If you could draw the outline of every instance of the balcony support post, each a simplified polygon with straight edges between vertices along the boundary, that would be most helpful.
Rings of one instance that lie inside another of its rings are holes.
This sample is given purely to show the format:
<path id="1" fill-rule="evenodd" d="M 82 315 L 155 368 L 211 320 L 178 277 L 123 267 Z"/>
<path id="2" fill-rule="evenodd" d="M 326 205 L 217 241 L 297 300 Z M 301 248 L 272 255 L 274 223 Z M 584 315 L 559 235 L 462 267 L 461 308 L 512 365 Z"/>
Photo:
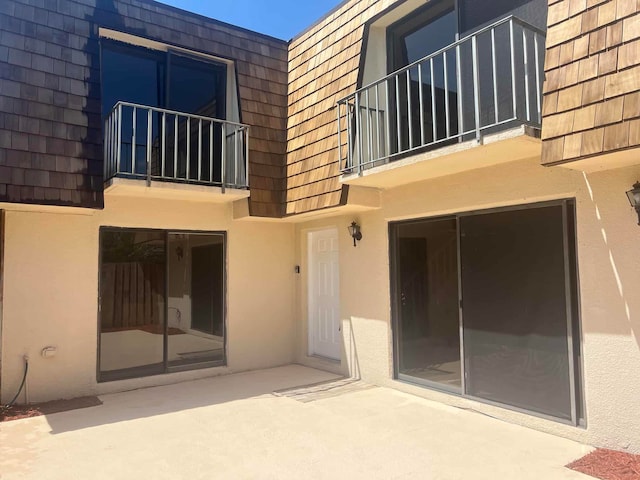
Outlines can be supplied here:
<path id="1" fill-rule="evenodd" d="M 346 100 L 345 103 L 346 126 L 347 136 L 347 155 L 346 162 L 347 162 L 346 166 L 349 170 L 353 168 L 353 156 L 352 145 L 351 122 L 351 111 L 350 104 L 348 100 Z"/>
<path id="2" fill-rule="evenodd" d="M 122 105 L 118 103 L 117 111 L 116 120 L 115 118 L 117 129 L 117 135 L 116 158 L 116 172 L 113 173 L 119 173 L 121 165 L 121 148 L 122 126 Z"/>
<path id="3" fill-rule="evenodd" d="M 213 183 L 214 175 L 214 157 L 213 153 L 214 149 L 214 127 L 213 129 L 214 122 L 210 120 L 209 133 L 209 158 L 210 170 L 209 181 Z"/>
<path id="4" fill-rule="evenodd" d="M 389 81 L 385 79 L 385 124 L 386 140 L 386 144 L 385 157 L 387 157 L 387 162 L 391 152 L 391 136 L 390 127 L 391 129 L 390 120 L 390 94 Z"/>
<path id="5" fill-rule="evenodd" d="M 246 149 L 245 156 L 245 177 L 244 182 L 247 187 L 249 186 L 249 131 L 249 127 L 243 127 L 243 131 L 245 132 L 245 151 Z"/>
<path id="6" fill-rule="evenodd" d="M 476 36 L 472 36 L 472 61 L 473 77 L 474 99 L 474 110 L 475 124 L 476 140 L 480 142 L 480 119 L 479 76 L 478 65 L 477 42 Z"/>
<path id="7" fill-rule="evenodd" d="M 524 84 L 525 94 L 526 118 L 529 123 L 531 119 L 530 95 L 529 66 L 528 43 L 526 35 L 526 31 L 523 27 L 522 31 L 523 51 Z"/>
<path id="8" fill-rule="evenodd" d="M 370 103 L 369 92 L 369 88 L 365 92 L 366 109 L 365 110 L 366 114 L 367 130 L 368 131 L 367 140 L 368 162 L 372 162 L 373 158 L 372 126 L 371 115 Z"/>
<path id="9" fill-rule="evenodd" d="M 361 123 L 360 106 L 359 97 L 360 96 L 356 95 L 355 100 L 355 111 L 356 133 L 358 140 L 358 147 L 359 149 L 357 161 L 357 167 L 358 175 L 362 175 L 363 149 L 363 143 Z"/>
<path id="10" fill-rule="evenodd" d="M 162 112 L 162 125 L 161 130 L 162 128 L 161 140 L 162 144 L 161 145 L 161 175 L 164 179 L 165 175 L 166 151 L 166 112 Z"/>
<path id="11" fill-rule="evenodd" d="M 382 153 L 381 144 L 380 121 L 379 98 L 379 84 L 375 84 L 375 95 L 376 113 L 375 117 L 377 148 L 377 159 L 379 159 L 383 156 Z"/>
<path id="12" fill-rule="evenodd" d="M 510 39 L 510 50 L 511 72 L 512 94 L 512 98 L 513 118 L 517 119 L 518 115 L 517 108 L 517 94 L 516 87 L 515 52 L 515 45 L 514 22 L 512 17 L 509 21 Z"/>
<path id="13" fill-rule="evenodd" d="M 535 32 L 533 33 L 534 47 L 535 63 L 536 93 L 536 104 L 537 112 L 536 118 L 539 124 L 541 122 L 541 83 L 540 79 L 541 75 L 540 68 L 541 64 L 540 60 L 539 43 L 539 35 Z"/>
<path id="14" fill-rule="evenodd" d="M 151 184 L 151 168 L 152 146 L 152 126 L 153 128 L 152 119 L 152 110 L 148 108 L 147 119 L 147 135 L 146 158 L 146 170 L 147 186 L 149 187 Z"/>
<path id="15" fill-rule="evenodd" d="M 464 131 L 464 117 L 463 102 L 462 79 L 461 56 L 460 46 L 459 43 L 456 47 L 456 67 L 457 89 L 457 98 L 458 120 L 458 134 L 461 142 Z"/>
<path id="16" fill-rule="evenodd" d="M 342 169 L 341 146 L 341 117 L 340 113 L 341 105 L 339 102 L 336 107 L 337 115 L 337 123 L 338 137 L 337 141 L 338 147 L 338 164 L 340 169 Z"/>
<path id="17" fill-rule="evenodd" d="M 197 176 L 197 180 L 200 181 L 202 180 L 202 119 L 199 119 L 198 126 L 198 159 Z"/>
<path id="18" fill-rule="evenodd" d="M 189 181 L 190 177 L 190 168 L 191 146 L 190 142 L 191 138 L 191 117 L 187 117 L 186 124 L 186 138 L 185 136 L 186 142 L 186 180 Z"/>
<path id="19" fill-rule="evenodd" d="M 431 58 L 429 64 L 430 71 L 431 91 L 431 98 L 432 120 L 432 141 L 435 142 L 437 141 L 437 116 L 436 101 L 435 84 L 434 65 L 433 58 Z"/>
<path id="20" fill-rule="evenodd" d="M 222 122 L 221 127 L 221 191 L 224 195 L 225 192 L 226 180 L 226 140 L 227 142 L 226 133 L 226 124 Z"/>
<path id="21" fill-rule="evenodd" d="M 421 146 L 425 145 L 424 118 L 424 106 L 423 87 L 422 64 L 417 64 L 418 71 L 418 75 L 419 97 L 419 104 L 420 126 L 420 144 Z"/>
<path id="22" fill-rule="evenodd" d="M 179 124 L 177 115 L 174 115 L 174 154 L 173 178 L 176 179 L 178 178 L 178 132 Z"/>
<path id="23" fill-rule="evenodd" d="M 131 174 L 135 174 L 136 149 L 136 137 L 137 115 L 137 108 L 133 106 L 132 117 L 132 132 L 131 155 Z"/>
<path id="24" fill-rule="evenodd" d="M 238 182 L 238 149 L 239 151 L 238 144 L 238 128 L 237 125 L 234 129 L 234 186 L 237 186 Z"/>
<path id="25" fill-rule="evenodd" d="M 496 46 L 495 37 L 495 28 L 491 28 L 491 48 L 492 68 L 493 86 L 494 108 L 494 119 L 495 123 L 499 123 L 499 107 L 498 94 L 497 71 Z"/>
<path id="26" fill-rule="evenodd" d="M 400 153 L 402 149 L 401 134 L 401 117 L 400 102 L 399 79 L 399 74 L 394 76 L 395 80 L 395 94 L 396 116 L 396 132 L 397 146 L 396 153 Z"/>
<path id="27" fill-rule="evenodd" d="M 410 69 L 406 69 L 406 77 L 407 99 L 407 114 L 408 122 L 407 126 L 408 130 L 408 150 L 413 149 L 413 131 L 412 127 L 413 121 L 411 96 L 411 86 Z"/>

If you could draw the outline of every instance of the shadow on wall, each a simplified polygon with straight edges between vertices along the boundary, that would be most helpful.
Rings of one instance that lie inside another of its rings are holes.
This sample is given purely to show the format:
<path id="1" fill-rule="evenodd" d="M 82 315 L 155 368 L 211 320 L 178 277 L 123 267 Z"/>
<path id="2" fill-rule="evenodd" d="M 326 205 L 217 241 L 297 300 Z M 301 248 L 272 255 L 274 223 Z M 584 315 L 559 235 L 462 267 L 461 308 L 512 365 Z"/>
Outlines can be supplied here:
<path id="1" fill-rule="evenodd" d="M 609 267 L 606 277 L 597 279 L 603 290 L 598 292 L 606 294 L 606 288 L 613 289 L 619 298 L 616 302 L 606 303 L 606 318 L 601 317 L 598 326 L 590 329 L 590 333 L 605 333 L 619 335 L 632 335 L 637 345 L 640 346 L 640 328 L 638 314 L 640 310 L 640 298 L 637 294 L 638 284 L 639 258 L 637 254 L 633 260 L 621 254 L 632 244 L 623 234 L 628 230 L 617 228 L 615 220 L 609 211 L 603 212 L 599 206 L 592 183 L 586 173 L 582 173 L 593 211 L 588 214 L 595 215 L 598 231 L 594 235 L 600 234 L 602 239 L 602 248 L 598 249 L 598 257 L 590 258 L 589 262 L 602 262 Z M 620 192 L 618 202 L 611 206 L 607 204 L 603 209 L 615 208 L 623 204 L 624 192 Z M 607 287 L 613 283 L 615 286 Z"/>
<path id="2" fill-rule="evenodd" d="M 348 327 L 348 344 L 344 346 L 348 364 L 349 373 L 352 378 L 360 380 L 361 378 L 361 374 L 356 340 L 351 316 L 349 318 L 343 321 L 343 325 Z"/>
<path id="3" fill-rule="evenodd" d="M 123 31 L 140 36 L 147 36 L 144 29 L 134 28 L 126 25 L 124 17 L 119 12 L 115 0 L 97 0 L 96 5 L 90 14 L 83 17 L 91 25 L 85 45 L 81 47 L 81 51 L 85 54 L 86 64 L 90 73 L 85 80 L 87 98 L 82 110 L 83 115 L 86 120 L 86 132 L 79 139 L 81 145 L 80 158 L 87 159 L 87 168 L 83 180 L 83 184 L 78 186 L 99 196 L 99 207 L 104 207 L 104 185 L 103 122 L 101 83 L 100 46 L 99 26 L 114 30 Z"/>

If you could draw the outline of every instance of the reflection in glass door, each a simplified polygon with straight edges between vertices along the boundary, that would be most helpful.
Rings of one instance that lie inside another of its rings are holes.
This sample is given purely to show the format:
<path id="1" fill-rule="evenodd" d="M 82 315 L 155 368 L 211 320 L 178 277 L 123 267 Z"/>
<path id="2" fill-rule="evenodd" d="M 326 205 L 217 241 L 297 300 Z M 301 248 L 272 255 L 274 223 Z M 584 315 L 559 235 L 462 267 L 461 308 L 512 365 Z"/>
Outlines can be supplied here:
<path id="1" fill-rule="evenodd" d="M 196 365 L 209 366 L 225 364 L 225 233 L 171 232 L 167 231 L 102 227 L 100 234 L 101 249 L 100 280 L 99 381 L 106 381 L 150 375 L 192 367 Z"/>
<path id="2" fill-rule="evenodd" d="M 462 285 L 464 299 L 464 327 L 465 369 L 467 373 L 467 394 L 564 419 L 571 419 L 571 394 L 569 341 L 563 222 L 563 205 L 523 210 L 511 210 L 478 215 L 464 216 L 460 219 L 461 243 Z"/>
<path id="3" fill-rule="evenodd" d="M 108 230 L 101 233 L 100 311 L 100 359 L 101 379 L 106 380 L 133 375 L 139 376 L 162 372 L 163 366 L 165 319 L 165 240 L 163 232 L 139 230 Z"/>
<path id="4" fill-rule="evenodd" d="M 449 388 L 459 391 L 461 384 L 458 290 L 457 239 L 455 218 L 425 222 L 404 223 L 398 226 L 396 231 L 397 253 L 397 305 L 399 340 L 399 375 L 437 383 L 443 388 Z"/>
<path id="5" fill-rule="evenodd" d="M 169 275 L 168 298 L 168 362 L 170 367 L 207 361 L 220 362 L 224 360 L 224 251 L 223 234 L 198 234 L 170 233 L 168 237 L 168 267 Z"/>

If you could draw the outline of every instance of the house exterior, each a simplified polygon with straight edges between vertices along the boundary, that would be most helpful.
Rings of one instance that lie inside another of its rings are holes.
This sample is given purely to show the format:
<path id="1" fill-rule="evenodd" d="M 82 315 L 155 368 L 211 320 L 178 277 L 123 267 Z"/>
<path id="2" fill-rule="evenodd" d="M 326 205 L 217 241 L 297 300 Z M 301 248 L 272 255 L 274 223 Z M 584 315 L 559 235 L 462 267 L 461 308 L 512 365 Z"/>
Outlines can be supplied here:
<path id="1" fill-rule="evenodd" d="M 147 0 L 59 0 L 53 8 L 33 0 L 10 0 L 0 6 L 0 208 L 2 212 L 0 398 L 9 402 L 19 387 L 28 357 L 28 399 L 32 402 L 117 391 L 296 362 L 342 374 L 592 444 L 640 452 L 639 367 L 640 258 L 637 254 L 638 218 L 625 194 L 639 178 L 640 112 L 640 3 L 624 0 L 531 0 L 483 2 L 472 0 L 348 0 L 288 43 Z"/>

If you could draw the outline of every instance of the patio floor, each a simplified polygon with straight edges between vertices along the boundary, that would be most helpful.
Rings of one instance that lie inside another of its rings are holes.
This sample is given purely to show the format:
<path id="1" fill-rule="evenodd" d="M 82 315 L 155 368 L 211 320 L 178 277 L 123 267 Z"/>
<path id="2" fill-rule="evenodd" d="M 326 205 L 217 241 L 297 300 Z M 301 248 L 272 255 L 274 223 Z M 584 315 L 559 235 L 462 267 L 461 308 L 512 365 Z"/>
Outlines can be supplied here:
<path id="1" fill-rule="evenodd" d="M 210 479 L 214 478 L 237 479 L 336 478 L 391 479 L 592 479 L 563 466 L 591 451 L 588 446 L 436 403 L 390 389 L 344 382 L 336 390 L 323 392 L 321 387 L 290 392 L 285 389 L 336 379 L 332 374 L 296 365 L 102 396 L 104 405 L 0 424 L 0 476 L 3 480 L 18 479 Z"/>

